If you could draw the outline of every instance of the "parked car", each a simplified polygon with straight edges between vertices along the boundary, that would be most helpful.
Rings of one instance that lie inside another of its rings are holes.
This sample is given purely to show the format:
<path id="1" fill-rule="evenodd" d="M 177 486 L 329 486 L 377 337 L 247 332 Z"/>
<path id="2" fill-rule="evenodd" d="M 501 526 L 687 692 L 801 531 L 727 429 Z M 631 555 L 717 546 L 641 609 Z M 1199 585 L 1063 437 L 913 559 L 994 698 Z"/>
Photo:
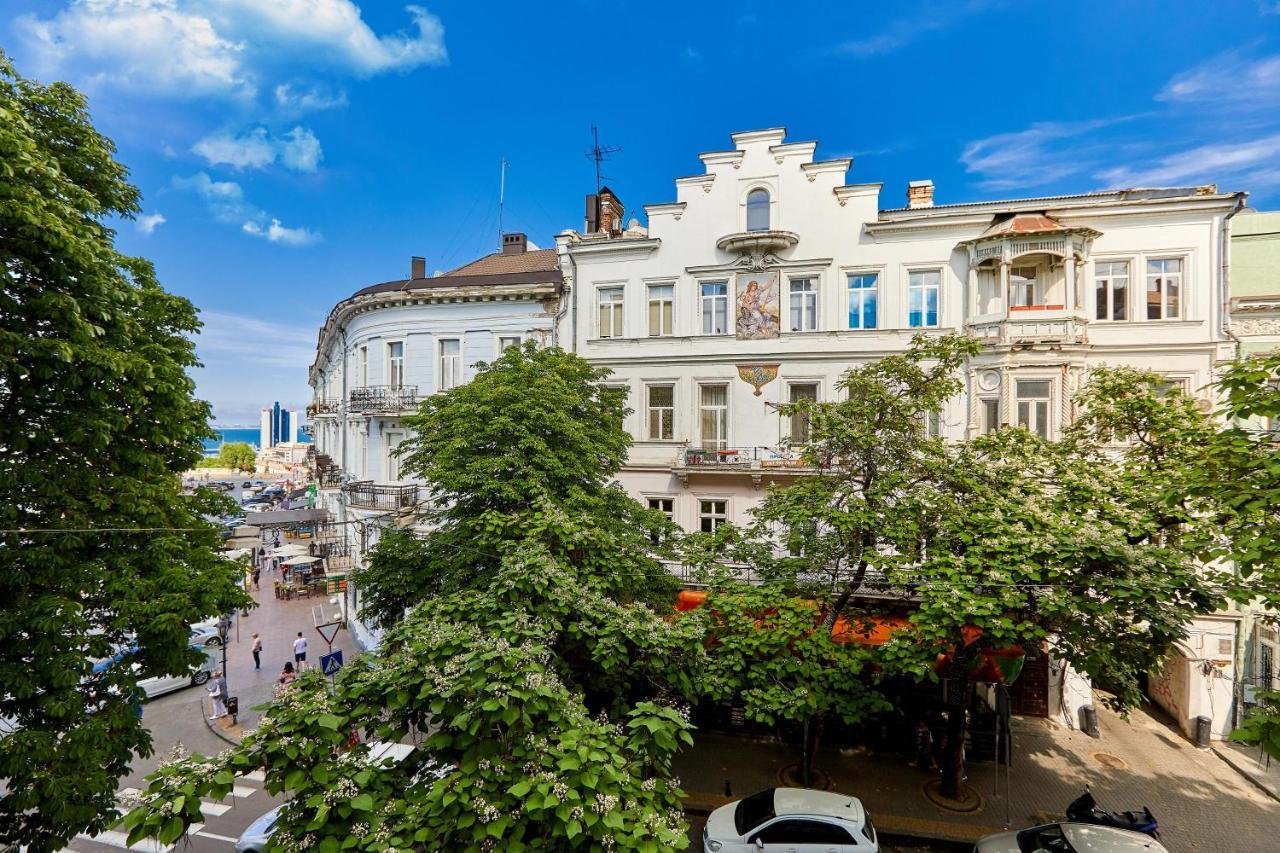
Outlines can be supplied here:
<path id="1" fill-rule="evenodd" d="M 244 831 L 236 842 L 234 848 L 237 853 L 262 853 L 265 849 L 270 838 L 274 832 L 279 818 L 279 813 L 285 804 L 281 804 L 262 815 L 250 824 Z"/>
<path id="2" fill-rule="evenodd" d="M 207 683 L 212 676 L 213 664 L 206 655 L 204 661 L 185 675 L 163 675 L 140 679 L 137 683 L 148 699 L 190 686 L 198 686 Z M 137 649 L 133 646 L 125 646 L 111 656 L 95 661 L 92 668 L 93 673 L 100 673 L 109 666 L 129 664 L 136 670 L 142 666 L 136 662 L 128 663 L 128 659 Z M 203 653 L 205 648 L 192 645 Z"/>
<path id="3" fill-rule="evenodd" d="M 190 625 L 190 645 L 197 646 L 216 647 L 221 645 L 221 639 L 218 629 L 218 620 L 214 619 Z"/>
<path id="4" fill-rule="evenodd" d="M 771 788 L 718 808 L 708 817 L 703 835 L 704 853 L 753 853 L 757 851 L 784 851 L 790 853 L 878 853 L 879 847 L 876 832 L 870 817 L 857 798 L 837 793 L 795 788 Z"/>
<path id="5" fill-rule="evenodd" d="M 974 853 L 1168 853 L 1167 849 L 1158 841 L 1145 834 L 1116 828 L 1081 823 L 1063 822 L 1036 826 L 1021 830 L 993 834 L 980 839 L 974 849 Z"/>

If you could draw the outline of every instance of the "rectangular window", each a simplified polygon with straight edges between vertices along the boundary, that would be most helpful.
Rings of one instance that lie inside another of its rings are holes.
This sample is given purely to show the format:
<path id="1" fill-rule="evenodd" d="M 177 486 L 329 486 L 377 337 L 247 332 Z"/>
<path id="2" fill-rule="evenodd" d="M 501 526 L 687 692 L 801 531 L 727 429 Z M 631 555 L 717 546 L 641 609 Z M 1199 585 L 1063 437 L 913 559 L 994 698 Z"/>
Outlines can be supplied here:
<path id="1" fill-rule="evenodd" d="M 358 365 L 360 387 L 368 387 L 368 346 L 360 346 Z"/>
<path id="2" fill-rule="evenodd" d="M 673 332 L 674 285 L 669 284 L 649 285 L 648 290 L 648 319 L 649 325 L 648 332 L 649 336 L 670 336 Z"/>
<path id="3" fill-rule="evenodd" d="M 980 401 L 980 432 L 984 434 L 996 432 L 1000 427 L 1000 398 L 984 398 Z"/>
<path id="4" fill-rule="evenodd" d="M 647 507 L 651 510 L 655 510 L 663 513 L 669 521 L 674 521 L 674 498 L 668 497 L 647 497 Z"/>
<path id="5" fill-rule="evenodd" d="M 669 384 L 647 386 L 648 438 L 652 440 L 669 440 L 673 439 L 674 423 L 674 386 Z"/>
<path id="6" fill-rule="evenodd" d="M 1051 380 L 1018 380 L 1016 384 L 1017 398 L 1017 421 L 1018 425 L 1046 439 L 1050 436 L 1050 421 Z"/>
<path id="7" fill-rule="evenodd" d="M 850 329 L 873 329 L 877 327 L 877 288 L 878 276 L 874 274 L 857 274 L 848 276 L 848 323 Z"/>
<path id="8" fill-rule="evenodd" d="M 728 386 L 721 384 L 699 386 L 700 404 L 701 447 L 707 450 L 726 450 L 728 445 L 727 422 L 727 409 Z"/>
<path id="9" fill-rule="evenodd" d="M 1146 297 L 1147 303 L 1147 319 L 1176 319 L 1180 317 L 1180 306 L 1182 289 L 1183 263 L 1181 258 L 1149 259 L 1147 265 Z"/>
<path id="10" fill-rule="evenodd" d="M 728 283 L 723 281 L 701 283 L 700 292 L 703 334 L 727 334 L 729 330 L 728 325 Z"/>
<path id="11" fill-rule="evenodd" d="M 461 341 L 457 339 L 442 339 L 439 343 L 439 377 L 438 386 L 440 390 L 448 390 L 458 385 L 461 380 Z"/>
<path id="12" fill-rule="evenodd" d="M 500 336 L 498 339 L 498 351 L 499 355 L 512 347 L 519 347 L 521 344 L 521 336 Z"/>
<path id="13" fill-rule="evenodd" d="M 803 444 L 811 441 L 811 414 L 807 412 L 797 412 L 790 417 L 790 444 Z M 818 385 L 814 383 L 798 383 L 789 385 L 789 402 L 795 404 L 803 401 L 816 402 L 818 397 Z"/>
<path id="14" fill-rule="evenodd" d="M 791 331 L 796 332 L 814 331 L 817 327 L 817 294 L 816 283 L 812 278 L 790 280 L 790 315 Z"/>
<path id="15" fill-rule="evenodd" d="M 1096 262 L 1095 267 L 1095 317 L 1099 320 L 1125 320 L 1127 316 L 1127 298 L 1129 275 L 1129 263 L 1124 261 L 1117 262 Z"/>
<path id="16" fill-rule="evenodd" d="M 908 325 L 912 328 L 926 328 L 937 327 L 939 323 L 939 303 L 941 280 L 941 270 L 910 271 L 908 283 Z"/>
<path id="17" fill-rule="evenodd" d="M 404 342 L 388 342 L 387 346 L 389 371 L 388 372 L 388 384 L 393 388 L 401 388 L 404 383 Z"/>
<path id="18" fill-rule="evenodd" d="M 611 287 L 598 290 L 599 325 L 599 338 L 619 338 L 623 336 L 623 321 L 624 287 Z"/>
<path id="19" fill-rule="evenodd" d="M 404 438 L 404 433 L 399 431 L 387 431 L 386 436 L 386 480 L 393 482 L 401 480 L 401 459 L 395 452 Z"/>
<path id="20" fill-rule="evenodd" d="M 712 533 L 727 521 L 727 500 L 712 500 L 699 500 L 699 519 L 701 532 Z"/>
<path id="21" fill-rule="evenodd" d="M 941 426 L 941 413 L 937 411 L 923 413 L 923 424 L 926 437 L 933 438 L 941 437 L 942 433 Z"/>
<path id="22" fill-rule="evenodd" d="M 1041 304 L 1038 299 L 1037 288 L 1037 267 L 1011 267 L 1010 272 L 1010 306 L 1015 307 L 1029 307 Z"/>

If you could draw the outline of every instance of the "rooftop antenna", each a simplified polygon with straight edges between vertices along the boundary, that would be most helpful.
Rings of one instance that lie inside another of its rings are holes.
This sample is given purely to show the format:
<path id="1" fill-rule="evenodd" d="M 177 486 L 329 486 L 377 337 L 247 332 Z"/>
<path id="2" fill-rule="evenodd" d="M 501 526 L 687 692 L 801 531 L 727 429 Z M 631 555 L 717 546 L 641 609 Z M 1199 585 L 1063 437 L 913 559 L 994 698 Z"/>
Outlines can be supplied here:
<path id="1" fill-rule="evenodd" d="M 600 167 L 601 162 L 609 160 L 609 155 L 623 151 L 620 146 L 601 146 L 599 140 L 598 127 L 592 123 L 591 128 L 593 139 L 593 146 L 584 154 L 587 158 L 593 160 L 595 165 L 596 187 L 598 196 L 602 185 L 602 177 Z"/>
<path id="2" fill-rule="evenodd" d="M 498 218 L 499 246 L 499 251 L 503 250 L 503 215 L 505 191 L 505 171 L 507 163 L 504 157 L 501 161 L 500 182 L 500 192 Z"/>

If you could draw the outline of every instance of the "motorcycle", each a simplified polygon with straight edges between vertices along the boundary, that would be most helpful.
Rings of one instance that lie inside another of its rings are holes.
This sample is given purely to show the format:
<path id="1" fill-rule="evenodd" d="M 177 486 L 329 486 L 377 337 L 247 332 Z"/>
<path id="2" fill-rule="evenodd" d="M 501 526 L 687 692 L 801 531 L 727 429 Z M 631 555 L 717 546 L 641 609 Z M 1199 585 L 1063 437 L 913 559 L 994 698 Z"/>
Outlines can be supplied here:
<path id="1" fill-rule="evenodd" d="M 1086 786 L 1086 791 L 1066 808 L 1066 814 L 1069 821 L 1118 828 L 1143 833 L 1155 839 L 1159 839 L 1158 824 L 1149 808 L 1144 806 L 1141 811 L 1110 812 L 1098 808 L 1090 790 Z"/>

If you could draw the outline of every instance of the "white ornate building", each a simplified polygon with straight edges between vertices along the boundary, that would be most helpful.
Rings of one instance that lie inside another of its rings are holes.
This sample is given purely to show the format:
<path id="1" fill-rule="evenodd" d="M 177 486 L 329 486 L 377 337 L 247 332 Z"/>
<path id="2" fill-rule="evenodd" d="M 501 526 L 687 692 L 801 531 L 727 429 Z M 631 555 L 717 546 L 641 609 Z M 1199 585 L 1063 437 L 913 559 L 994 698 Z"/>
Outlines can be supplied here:
<path id="1" fill-rule="evenodd" d="M 592 362 L 612 369 L 635 411 L 628 424 L 636 443 L 620 481 L 636 498 L 666 512 L 687 530 L 710 530 L 724 521 L 744 522 L 770 486 L 807 475 L 788 443 L 805 437 L 806 423 L 787 423 L 775 406 L 799 399 L 832 399 L 840 376 L 849 368 L 903 350 L 919 332 L 961 332 L 979 337 L 987 346 L 966 368 L 965 389 L 926 428 L 956 441 L 1005 424 L 1021 424 L 1052 438 L 1073 415 L 1071 397 L 1095 365 L 1124 364 L 1158 371 L 1189 394 L 1204 395 L 1217 365 L 1235 356 L 1226 313 L 1227 220 L 1245 197 L 1207 187 L 1126 190 L 989 202 L 935 205 L 931 181 L 911 182 L 905 207 L 882 207 L 879 183 L 847 183 L 851 159 L 815 160 L 816 142 L 788 142 L 781 128 L 733 134 L 731 149 L 700 154 L 702 173 L 676 179 L 676 201 L 645 206 L 649 227 L 622 230 L 606 212 L 593 220 L 590 199 L 587 230 L 557 236 L 569 304 L 560 338 Z M 1180 706 L 1192 718 L 1217 700 L 1216 731 L 1227 730 L 1234 616 L 1198 622 L 1186 660 L 1171 669 L 1196 697 Z M 1088 693 L 1070 699 L 1071 684 L 1044 673 L 1049 689 L 1025 698 L 1032 711 L 1072 713 Z M 1192 662 L 1209 659 L 1225 679 L 1196 678 Z M 613 194 L 603 191 L 603 211 L 622 209 Z"/>

